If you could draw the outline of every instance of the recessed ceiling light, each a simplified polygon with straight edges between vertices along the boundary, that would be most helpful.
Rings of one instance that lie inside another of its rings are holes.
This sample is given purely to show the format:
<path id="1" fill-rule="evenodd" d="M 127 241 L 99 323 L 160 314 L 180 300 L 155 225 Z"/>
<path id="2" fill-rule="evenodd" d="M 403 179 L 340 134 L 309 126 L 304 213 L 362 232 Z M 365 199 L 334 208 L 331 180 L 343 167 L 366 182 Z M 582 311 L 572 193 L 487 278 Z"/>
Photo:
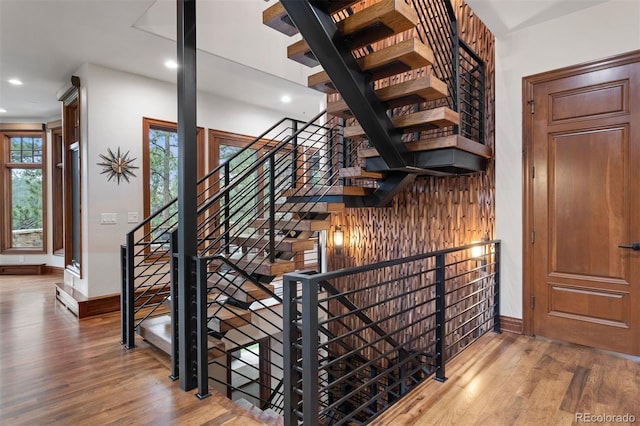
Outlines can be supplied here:
<path id="1" fill-rule="evenodd" d="M 166 60 L 164 64 L 167 68 L 172 69 L 177 69 L 178 67 L 178 65 L 176 61 L 172 60 Z"/>
<path id="2" fill-rule="evenodd" d="M 281 98 L 281 102 L 286 103 L 292 102 L 291 101 L 291 97 L 288 95 L 283 95 Z"/>
<path id="3" fill-rule="evenodd" d="M 7 111 L 5 109 L 1 108 L 0 109 L 0 113 L 6 113 Z"/>
<path id="4" fill-rule="evenodd" d="M 13 79 L 9 79 L 8 82 L 13 85 L 23 85 L 23 83 L 22 81 L 18 79 L 12 78 Z"/>

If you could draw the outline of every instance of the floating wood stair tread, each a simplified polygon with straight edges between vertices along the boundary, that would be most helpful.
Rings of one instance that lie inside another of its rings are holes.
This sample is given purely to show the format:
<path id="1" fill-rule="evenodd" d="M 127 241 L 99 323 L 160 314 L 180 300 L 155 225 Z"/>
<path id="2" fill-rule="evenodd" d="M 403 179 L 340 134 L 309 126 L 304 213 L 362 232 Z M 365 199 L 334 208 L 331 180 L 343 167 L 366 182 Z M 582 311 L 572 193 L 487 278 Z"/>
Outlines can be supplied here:
<path id="1" fill-rule="evenodd" d="M 172 338 L 171 325 L 171 315 L 163 315 L 157 317 L 146 319 L 138 326 L 138 332 L 142 338 L 154 346 L 166 353 L 171 354 L 171 342 Z"/>
<path id="2" fill-rule="evenodd" d="M 299 32 L 287 14 L 284 8 L 280 2 L 278 2 L 263 11 L 263 24 L 264 24 L 286 35 L 293 36 Z M 333 14 L 350 6 L 361 0 L 339 0 L 337 1 L 332 1 L 328 3 L 328 11 Z"/>
<path id="3" fill-rule="evenodd" d="M 322 231 L 330 229 L 330 220 L 326 219 L 320 220 L 312 220 L 306 219 L 302 220 L 294 219 L 283 219 L 276 222 L 276 229 L 286 232 L 293 230 L 295 231 L 310 232 Z M 252 222 L 250 226 L 257 228 L 269 228 L 269 219 L 257 219 Z"/>
<path id="4" fill-rule="evenodd" d="M 218 333 L 225 333 L 235 328 L 238 328 L 251 323 L 252 313 L 250 311 L 229 305 L 220 305 L 214 302 L 208 310 L 208 316 L 212 317 L 208 323 L 208 328 Z"/>
<path id="5" fill-rule="evenodd" d="M 208 289 L 218 288 L 227 286 L 240 287 L 246 282 L 251 282 L 242 276 L 229 272 L 225 273 L 214 273 L 209 276 L 208 283 Z"/>
<path id="6" fill-rule="evenodd" d="M 283 194 L 286 197 L 300 197 L 323 196 L 334 196 L 338 195 L 345 196 L 365 196 L 370 194 L 373 192 L 373 188 L 368 188 L 353 186 L 336 186 L 326 187 L 318 186 L 308 187 L 305 186 L 297 188 L 292 188 L 284 191 Z"/>
<path id="7" fill-rule="evenodd" d="M 287 57 L 292 60 L 309 67 L 314 67 L 320 65 L 320 63 L 312 52 L 304 39 L 302 39 L 292 44 L 287 47 Z"/>
<path id="8" fill-rule="evenodd" d="M 218 339 L 213 338 L 215 337 L 208 336 L 208 360 L 211 361 L 216 358 L 226 355 L 225 348 L 225 343 Z"/>
<path id="9" fill-rule="evenodd" d="M 272 297 L 272 294 L 250 281 L 245 281 L 239 286 L 229 285 L 224 282 L 218 283 L 213 287 L 226 295 L 235 299 L 241 302 L 247 303 L 259 300 L 263 300 Z M 274 286 L 271 284 L 264 284 L 262 285 L 272 293 L 274 292 Z M 217 296 L 214 294 L 208 299 L 212 300 L 216 300 Z"/>
<path id="10" fill-rule="evenodd" d="M 382 0 L 336 23 L 338 29 L 343 36 L 348 36 L 353 39 L 352 45 L 355 48 L 371 43 L 401 32 L 414 28 L 419 21 L 416 11 L 412 8 L 403 0 Z M 369 35 L 369 33 L 377 33 L 377 35 Z"/>
<path id="11" fill-rule="evenodd" d="M 230 260 L 240 268 L 250 274 L 255 273 L 267 276 L 278 276 L 295 271 L 295 262 L 281 259 L 275 259 L 275 262 L 271 263 L 266 257 L 254 254 L 237 254 L 231 256 Z"/>
<path id="12" fill-rule="evenodd" d="M 406 133 L 421 131 L 452 126 L 459 124 L 459 114 L 446 106 L 437 108 L 394 117 L 391 120 L 394 127 L 400 129 Z M 362 127 L 358 125 L 345 127 L 344 132 L 344 137 L 356 139 L 366 137 Z"/>
<path id="13" fill-rule="evenodd" d="M 284 8 L 280 2 L 277 2 L 263 11 L 263 24 L 268 26 L 288 36 L 293 36 L 299 32 L 287 14 Z"/>
<path id="14" fill-rule="evenodd" d="M 306 213 L 338 213 L 343 211 L 345 207 L 344 203 L 314 202 L 306 202 L 296 203 L 292 202 L 290 203 L 285 203 L 277 205 L 276 209 L 281 212 Z"/>
<path id="15" fill-rule="evenodd" d="M 169 355 L 171 352 L 171 342 L 172 338 L 171 325 L 171 318 L 168 314 L 148 319 L 141 323 L 138 330 L 140 335 L 148 342 Z M 225 343 L 212 337 L 209 337 L 208 347 L 209 349 L 209 361 L 225 354 Z"/>
<path id="16" fill-rule="evenodd" d="M 413 38 L 401 42 L 377 51 L 356 60 L 363 71 L 372 73 L 372 80 L 383 78 L 406 71 L 427 66 L 433 63 L 433 52 L 424 44 L 417 39 Z M 313 74 L 308 77 L 308 87 L 327 93 L 336 93 L 335 87 L 332 85 L 329 76 L 323 71 L 318 73 Z"/>
<path id="17" fill-rule="evenodd" d="M 301 252 L 307 250 L 312 250 L 314 247 L 314 241 L 294 238 L 282 237 L 280 236 L 275 238 L 275 250 L 281 252 Z M 261 250 L 268 250 L 269 246 L 269 237 L 266 235 L 262 236 L 242 236 L 234 237 L 230 243 L 249 248 L 253 248 Z"/>
<path id="18" fill-rule="evenodd" d="M 403 0 L 382 0 L 336 23 L 339 32 L 344 36 L 349 38 L 351 46 L 354 50 L 415 27 L 419 20 L 416 12 Z M 301 40 L 287 47 L 288 58 L 311 67 L 320 65 L 305 40 Z"/>
<path id="19" fill-rule="evenodd" d="M 419 152 L 426 151 L 449 148 L 455 148 L 486 158 L 492 158 L 492 148 L 459 135 L 452 135 L 443 137 L 416 141 L 406 143 L 407 150 L 411 152 Z M 379 154 L 375 148 L 366 148 L 358 151 L 358 156 L 364 158 L 377 157 Z"/>
<path id="20" fill-rule="evenodd" d="M 383 102 L 387 103 L 388 108 L 393 108 L 401 106 L 439 99 L 446 97 L 448 92 L 446 84 L 440 80 L 433 76 L 429 76 L 413 80 L 409 80 L 404 82 L 376 90 L 377 97 Z M 345 118 L 352 118 L 352 115 L 345 101 L 341 99 L 327 104 L 327 113 Z"/>
<path id="21" fill-rule="evenodd" d="M 376 180 L 384 178 L 384 174 L 380 172 L 372 172 L 360 167 L 350 167 L 348 168 L 341 168 L 339 171 L 340 177 L 345 178 L 367 179 L 371 179 Z"/>

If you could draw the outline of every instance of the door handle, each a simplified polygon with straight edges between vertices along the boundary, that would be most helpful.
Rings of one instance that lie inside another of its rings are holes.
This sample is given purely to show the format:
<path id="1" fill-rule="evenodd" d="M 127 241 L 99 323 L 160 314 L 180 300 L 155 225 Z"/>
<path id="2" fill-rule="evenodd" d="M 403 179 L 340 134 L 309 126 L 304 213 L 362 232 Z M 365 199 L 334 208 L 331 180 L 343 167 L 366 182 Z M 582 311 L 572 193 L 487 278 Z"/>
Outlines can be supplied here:
<path id="1" fill-rule="evenodd" d="M 620 245 L 617 247 L 621 248 L 630 249 L 636 251 L 640 251 L 640 242 L 635 242 L 629 245 Z"/>

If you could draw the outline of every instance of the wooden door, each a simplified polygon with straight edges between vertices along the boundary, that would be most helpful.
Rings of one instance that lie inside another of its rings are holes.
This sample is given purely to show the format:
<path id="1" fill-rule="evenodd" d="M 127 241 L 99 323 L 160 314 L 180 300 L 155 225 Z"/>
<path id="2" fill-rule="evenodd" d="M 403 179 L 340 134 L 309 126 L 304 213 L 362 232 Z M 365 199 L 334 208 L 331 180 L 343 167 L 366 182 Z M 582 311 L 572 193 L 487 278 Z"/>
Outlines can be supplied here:
<path id="1" fill-rule="evenodd" d="M 528 108 L 530 114 L 527 181 L 529 200 L 529 260 L 531 284 L 534 334 L 618 352 L 640 355 L 640 252 L 618 247 L 640 241 L 640 51 L 625 56 L 532 77 L 525 80 L 525 88 L 533 96 Z"/>

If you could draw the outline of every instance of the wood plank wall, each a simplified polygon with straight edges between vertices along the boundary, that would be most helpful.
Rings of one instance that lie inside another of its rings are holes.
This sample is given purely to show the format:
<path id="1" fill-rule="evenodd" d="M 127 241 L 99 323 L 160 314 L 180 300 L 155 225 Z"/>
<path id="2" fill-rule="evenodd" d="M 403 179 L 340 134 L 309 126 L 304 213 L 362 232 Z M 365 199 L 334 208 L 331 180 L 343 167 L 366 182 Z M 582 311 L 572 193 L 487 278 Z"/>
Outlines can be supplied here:
<path id="1" fill-rule="evenodd" d="M 329 270 L 368 264 L 390 259 L 466 244 L 483 239 L 493 239 L 495 228 L 495 180 L 494 161 L 490 160 L 487 171 L 468 176 L 444 177 L 419 177 L 412 186 L 397 196 L 390 207 L 375 209 L 346 209 L 343 213 L 332 215 L 332 230 L 339 226 L 343 229 L 345 243 L 341 254 L 334 254 L 332 232 L 329 232 L 327 246 L 327 264 Z M 485 142 L 495 150 L 494 125 L 494 37 L 463 0 L 452 0 L 457 16 L 460 37 L 468 43 L 485 62 L 486 69 Z M 423 69 L 391 78 L 382 84 L 395 84 L 404 79 L 415 78 L 428 70 Z M 405 38 L 408 33 L 403 33 L 397 40 Z M 394 43 L 388 40 L 381 43 Z"/>
<path id="2" fill-rule="evenodd" d="M 420 177 L 406 190 L 395 197 L 390 207 L 374 209 L 346 209 L 343 213 L 332 215 L 332 228 L 327 237 L 327 260 L 328 270 L 364 265 L 471 243 L 477 241 L 494 239 L 495 225 L 495 182 L 494 161 L 490 160 L 486 172 L 466 176 L 444 177 Z M 398 340 L 410 342 L 409 347 L 420 348 L 434 340 L 433 332 L 425 333 L 433 324 L 433 318 L 428 316 L 436 309 L 433 304 L 422 305 L 421 312 L 408 312 L 402 315 L 391 315 L 406 309 L 406 303 L 417 304 L 420 297 L 431 297 L 433 288 L 426 288 L 425 284 L 433 283 L 434 277 L 428 274 L 405 278 L 391 271 L 383 270 L 371 274 L 333 281 L 333 285 L 342 291 L 354 289 L 386 280 L 393 283 L 373 291 L 354 292 L 348 297 L 358 306 L 377 305 L 366 313 L 378 320 L 386 318 L 382 324 L 388 333 L 416 320 L 416 316 L 425 319 L 406 330 L 411 335 L 395 336 Z M 495 152 L 494 123 L 494 37 L 462 0 L 452 0 L 457 17 L 460 37 L 470 45 L 485 62 L 486 83 L 485 100 L 485 141 Z M 456 342 L 447 352 L 447 357 L 456 354 L 476 337 L 477 333 L 459 340 L 470 329 L 478 326 L 481 333 L 491 325 L 486 315 L 474 320 L 479 308 L 474 308 L 455 320 L 460 324 L 468 319 L 472 322 L 457 330 L 451 330 L 454 324 L 447 324 L 448 331 L 447 345 Z M 432 72 L 430 66 L 423 69 L 402 74 L 377 83 L 378 87 L 399 83 L 403 80 L 417 78 Z M 342 327 L 332 323 L 330 327 L 336 335 L 362 327 L 363 323 L 353 316 L 344 317 Z M 344 247 L 339 255 L 333 248 L 333 230 L 340 226 L 344 235 Z M 351 345 L 375 340 L 377 336 L 367 329 L 352 337 Z M 477 301 L 478 295 L 447 311 L 446 316 L 450 318 Z M 376 347 L 365 349 L 361 353 L 371 359 L 375 354 L 388 351 L 387 345 L 381 342 Z M 385 41 L 375 49 L 415 36 L 415 31 L 409 31 Z M 390 297 L 417 289 L 408 302 L 404 296 L 380 305 L 379 297 Z M 336 314 L 345 312 L 338 303 L 329 302 L 329 310 Z M 469 287 L 456 289 L 456 298 L 462 298 L 473 290 Z M 461 283 L 457 279 L 447 283 L 447 291 L 455 290 Z M 439 136 L 437 132 L 423 132 L 419 137 L 424 138 Z M 492 290 L 482 291 L 482 296 L 490 300 Z M 340 348 L 334 347 L 335 353 L 341 353 Z M 434 107 L 423 104 L 421 109 Z M 427 265 L 421 265 L 422 270 L 429 269 Z M 406 265 L 410 268 L 418 265 Z"/>

